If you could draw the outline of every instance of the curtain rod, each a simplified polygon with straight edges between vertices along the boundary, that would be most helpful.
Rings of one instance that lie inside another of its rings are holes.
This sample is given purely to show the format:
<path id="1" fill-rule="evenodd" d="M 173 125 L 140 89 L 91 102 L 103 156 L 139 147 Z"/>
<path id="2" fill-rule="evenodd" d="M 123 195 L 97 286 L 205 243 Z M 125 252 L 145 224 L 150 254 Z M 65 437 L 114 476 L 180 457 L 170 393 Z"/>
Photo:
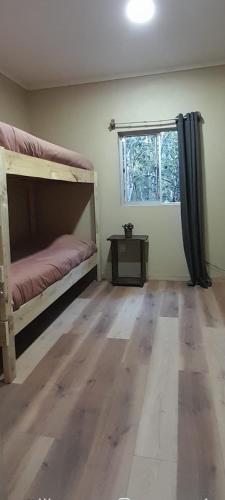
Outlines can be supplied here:
<path id="1" fill-rule="evenodd" d="M 117 129 L 122 129 L 127 128 L 125 129 L 136 128 L 141 128 L 155 125 L 156 127 L 161 124 L 164 125 L 173 125 L 176 123 L 176 119 L 165 120 L 151 121 L 144 121 L 120 122 L 116 122 L 113 118 L 110 122 L 108 129 L 111 131 Z"/>
<path id="2" fill-rule="evenodd" d="M 126 128 L 127 129 L 142 128 L 150 126 L 152 127 L 153 126 L 157 127 L 161 125 L 163 126 L 175 125 L 179 116 L 179 114 L 176 118 L 165 120 L 149 121 L 151 120 L 145 121 L 141 121 L 121 122 L 116 122 L 115 119 L 111 119 L 108 129 L 110 132 L 116 129 L 122 129 Z M 198 118 L 203 121 L 203 120 L 202 116 L 200 112 L 196 112 L 198 113 Z M 187 117 L 187 115 L 184 115 L 185 120 Z"/>

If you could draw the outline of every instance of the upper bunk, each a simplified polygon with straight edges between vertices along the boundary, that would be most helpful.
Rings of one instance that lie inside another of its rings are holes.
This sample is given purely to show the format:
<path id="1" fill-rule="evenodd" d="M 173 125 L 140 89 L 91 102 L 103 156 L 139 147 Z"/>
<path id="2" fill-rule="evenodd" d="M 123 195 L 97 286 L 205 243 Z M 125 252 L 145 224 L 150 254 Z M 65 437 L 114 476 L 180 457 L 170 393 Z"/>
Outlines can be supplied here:
<path id="1" fill-rule="evenodd" d="M 94 183 L 96 180 L 96 172 L 94 172 L 92 163 L 80 154 L 38 138 L 26 132 L 4 123 L 0 122 L 0 161 L 1 167 L 5 170 L 6 174 L 43 179 L 80 183 Z"/>

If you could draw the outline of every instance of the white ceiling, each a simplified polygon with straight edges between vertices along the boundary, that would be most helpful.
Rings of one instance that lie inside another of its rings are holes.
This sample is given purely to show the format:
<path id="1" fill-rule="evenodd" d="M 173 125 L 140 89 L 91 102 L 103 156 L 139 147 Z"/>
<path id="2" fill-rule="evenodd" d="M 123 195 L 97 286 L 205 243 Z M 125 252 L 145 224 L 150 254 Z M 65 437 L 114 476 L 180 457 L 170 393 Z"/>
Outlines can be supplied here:
<path id="1" fill-rule="evenodd" d="M 145 25 L 136 25 L 129 22 L 124 15 L 127 0 L 3 0 L 1 4 L 0 25 L 0 72 L 6 75 L 30 89 L 92 81 L 97 81 L 119 77 L 170 71 L 174 69 L 221 64 L 225 63 L 225 0 L 155 0 L 156 14 L 152 22 Z"/>

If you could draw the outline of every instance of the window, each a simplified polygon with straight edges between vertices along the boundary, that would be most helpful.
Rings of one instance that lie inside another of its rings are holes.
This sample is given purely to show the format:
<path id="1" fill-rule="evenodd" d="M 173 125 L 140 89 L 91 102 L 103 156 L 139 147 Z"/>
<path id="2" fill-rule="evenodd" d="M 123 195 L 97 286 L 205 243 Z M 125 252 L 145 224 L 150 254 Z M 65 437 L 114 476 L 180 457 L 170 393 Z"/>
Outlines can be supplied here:
<path id="1" fill-rule="evenodd" d="M 135 133 L 124 133 L 119 135 L 120 147 L 120 158 L 122 177 L 123 200 L 125 204 L 130 205 L 135 204 L 154 203 L 158 204 L 175 203 L 180 201 L 179 176 L 178 149 L 178 143 L 177 130 L 174 129 L 170 130 L 166 130 Z"/>

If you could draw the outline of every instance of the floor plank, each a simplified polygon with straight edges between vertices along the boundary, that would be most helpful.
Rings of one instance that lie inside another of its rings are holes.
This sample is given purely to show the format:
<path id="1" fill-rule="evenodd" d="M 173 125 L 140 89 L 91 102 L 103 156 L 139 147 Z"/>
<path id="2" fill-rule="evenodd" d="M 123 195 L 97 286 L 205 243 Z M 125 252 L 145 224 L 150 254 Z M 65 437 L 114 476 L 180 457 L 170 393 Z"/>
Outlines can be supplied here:
<path id="1" fill-rule="evenodd" d="M 78 348 L 78 337 L 74 336 L 70 337 L 71 343 L 71 350 L 70 355 L 66 355 L 63 350 L 60 357 L 57 343 L 55 344 L 32 372 L 23 384 L 20 385 L 12 384 L 9 389 L 5 404 L 0 406 L 0 426 L 4 435 L 4 436 L 9 434 L 16 430 L 21 430 L 21 427 L 25 418 L 34 414 L 39 415 L 39 407 L 41 402 L 54 384 L 58 376 L 63 372 L 71 356 L 71 359 Z M 0 389 L 0 397 L 1 395 L 1 387 Z"/>
<path id="2" fill-rule="evenodd" d="M 213 286 L 213 292 L 220 311 L 221 317 L 222 315 L 223 323 L 225 324 L 225 283 L 225 279 L 221 279 L 223 280 L 215 280 Z"/>
<path id="3" fill-rule="evenodd" d="M 8 465 L 5 469 L 6 475 L 6 482 L 8 486 L 8 491 L 7 491 L 9 500 L 23 500 L 26 496 L 29 489 L 36 476 L 44 463 L 47 455 L 53 443 L 53 439 L 42 436 L 35 436 L 18 433 L 14 435 L 14 439 L 6 442 L 4 448 L 4 458 Z M 17 460 L 15 462 L 15 455 L 17 456 Z"/>
<path id="4" fill-rule="evenodd" d="M 177 432 L 178 410 L 178 320 L 175 318 L 159 318 L 155 335 L 155 339 L 150 365 L 144 405 L 139 427 L 135 454 L 139 456 L 157 459 L 177 461 Z"/>
<path id="5" fill-rule="evenodd" d="M 176 496 L 177 464 L 174 462 L 156 460 L 135 456 L 133 461 L 129 483 L 127 493 L 127 497 L 136 500 L 174 500 Z"/>
<path id="6" fill-rule="evenodd" d="M 206 348 L 207 358 L 209 368 L 210 384 L 212 398 L 214 405 L 220 438 L 223 458 L 223 459 L 225 465 L 225 327 L 221 328 L 213 328 L 207 327 L 203 329 Z"/>
<path id="7" fill-rule="evenodd" d="M 29 492 L 31 498 L 40 496 L 41 498 L 47 496 L 55 500 L 59 500 L 66 497 L 69 488 L 69 496 L 71 493 L 71 483 L 73 484 L 75 480 L 79 481 L 80 476 L 88 458 L 93 441 L 100 416 L 104 408 L 104 398 L 110 389 L 115 379 L 117 370 L 117 366 L 123 355 L 124 349 L 124 341 L 120 340 L 112 341 L 109 340 L 106 344 L 104 351 L 93 372 L 91 380 L 87 382 L 71 414 L 70 419 L 66 423 L 62 438 L 53 445 L 47 459 L 47 467 L 39 472 L 36 479 Z"/>
<path id="8" fill-rule="evenodd" d="M 0 499 L 3 500 L 7 500 L 6 489 L 5 469 L 4 463 L 5 465 L 5 461 L 3 458 L 3 442 L 2 437 L 0 432 Z"/>
<path id="9" fill-rule="evenodd" d="M 31 410 L 27 411 L 20 426 L 24 431 L 31 432 L 36 432 L 40 434 L 57 438 L 61 437 L 77 401 L 82 391 L 88 382 L 90 385 L 93 381 L 93 372 L 98 362 L 100 363 L 103 352 L 107 344 L 105 338 L 89 335 L 81 345 L 73 357 L 73 363 L 65 365 L 64 371 L 59 374 L 55 379 L 55 383 L 50 386 L 48 391 L 45 391 L 45 395 L 39 401 L 35 402 L 35 411 L 33 404 Z"/>
<path id="10" fill-rule="evenodd" d="M 82 324 L 86 329 L 90 326 L 85 320 L 86 318 L 90 318 L 90 310 L 94 310 L 96 314 L 97 305 L 102 304 L 105 291 L 111 291 L 111 289 L 107 282 L 103 282 L 98 286 L 90 285 L 87 290 L 80 297 L 75 299 L 66 310 L 61 313 L 57 318 L 33 344 L 21 355 L 17 361 L 17 375 L 14 383 L 18 383 L 22 384 L 41 360 L 62 335 L 69 332 L 73 329 L 74 333 L 79 333 L 77 326 L 77 332 L 75 332 L 76 325 Z M 92 295 L 88 294 L 89 287 L 92 291 Z M 91 322 L 93 319 L 91 316 Z M 78 323 L 78 317 L 80 321 Z M 80 333 L 83 333 L 84 329 Z"/>
<path id="11" fill-rule="evenodd" d="M 162 304 L 160 314 L 161 317 L 173 317 L 177 318 L 179 314 L 179 306 L 178 293 L 177 286 L 176 282 L 166 282 L 165 290 L 163 296 Z"/>
<path id="12" fill-rule="evenodd" d="M 203 311 L 199 309 L 199 304 L 197 298 L 197 291 L 191 287 L 181 287 L 180 300 L 179 331 L 180 346 L 179 365 L 179 369 L 181 370 L 193 372 L 208 373 L 208 366 L 206 360 L 205 351 L 203 343 L 202 326 Z"/>
<path id="13" fill-rule="evenodd" d="M 99 423 L 99 425 L 95 440 L 92 447 L 91 453 L 85 468 L 83 477 L 79 483 L 78 490 L 74 489 L 77 493 L 72 498 L 75 500 L 76 496 L 81 500 L 96 500 L 100 498 L 103 500 L 112 500 L 126 496 L 129 477 L 135 446 L 136 437 L 143 400 L 146 380 L 146 367 L 137 370 L 133 367 L 130 369 L 122 366 L 120 369 L 102 419 Z"/>
<path id="14" fill-rule="evenodd" d="M 214 293 L 214 284 L 213 287 L 208 289 L 199 288 L 197 291 L 197 299 L 198 297 L 202 325 L 209 327 L 214 327 L 214 328 L 223 326 L 223 320 L 221 312 Z"/>
<path id="15" fill-rule="evenodd" d="M 225 285 L 224 280 L 215 282 L 210 290 L 188 287 L 185 283 L 149 281 L 143 288 L 115 287 L 108 283 L 92 283 L 75 301 L 71 303 L 21 357 L 18 362 L 19 370 L 17 382 L 9 386 L 0 383 L 0 434 L 3 438 L 3 456 L 4 476 L 10 500 L 33 500 L 45 498 L 55 500 L 115 500 L 122 498 L 133 500 L 224 500 L 225 476 Z"/>
<path id="16" fill-rule="evenodd" d="M 162 292 L 163 288 L 160 282 L 152 281 L 146 285 L 144 296 L 134 323 L 132 333 L 130 337 L 130 342 L 127 343 L 125 354 L 123 361 L 126 365 L 127 362 L 137 364 L 149 364 L 153 346 L 155 331 L 162 299 Z"/>
<path id="17" fill-rule="evenodd" d="M 199 373 L 184 372 L 180 372 L 179 377 L 179 421 L 178 444 L 178 469 L 177 498 L 180 500 L 191 500 L 210 499 L 223 500 L 225 489 L 225 475 L 217 424 L 213 406 L 209 389 L 209 380 L 207 375 Z"/>
<path id="18" fill-rule="evenodd" d="M 144 293 L 142 289 L 135 288 L 134 287 L 127 297 L 127 298 L 120 309 L 111 327 L 107 336 L 112 339 L 120 338 L 121 339 L 130 339 L 134 326 L 137 317 L 144 297 Z"/>

